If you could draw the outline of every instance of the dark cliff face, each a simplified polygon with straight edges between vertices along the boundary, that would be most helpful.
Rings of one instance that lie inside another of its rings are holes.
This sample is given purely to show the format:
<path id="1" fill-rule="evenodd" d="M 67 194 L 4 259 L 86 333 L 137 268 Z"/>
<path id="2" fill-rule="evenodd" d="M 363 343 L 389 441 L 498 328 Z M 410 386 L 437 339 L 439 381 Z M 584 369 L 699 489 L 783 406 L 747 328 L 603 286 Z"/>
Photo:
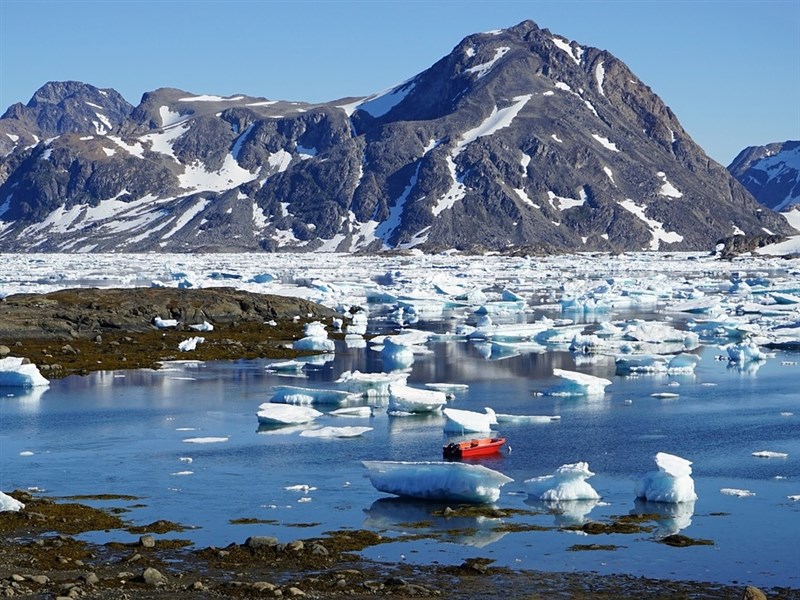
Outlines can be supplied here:
<path id="1" fill-rule="evenodd" d="M 219 97 L 166 88 L 147 93 L 136 108 L 120 105 L 107 132 L 91 127 L 34 144 L 19 142 L 1 162 L 0 251 L 197 251 L 264 250 L 373 251 L 396 248 L 518 251 L 665 250 L 709 249 L 714 241 L 740 231 L 749 235 L 789 233 L 784 219 L 763 208 L 724 168 L 710 159 L 688 136 L 670 109 L 621 62 L 608 52 L 579 46 L 527 21 L 506 30 L 469 36 L 430 68 L 385 93 L 315 105 L 241 96 Z M 96 104 L 80 95 L 98 93 L 110 103 L 115 94 L 78 83 L 45 85 L 27 107 L 13 106 L 0 121 L 0 129 L 40 120 L 50 128 L 65 97 L 75 106 Z"/>
<path id="2" fill-rule="evenodd" d="M 765 146 L 755 146 L 744 149 L 727 168 L 731 174 L 762 204 L 771 209 L 781 211 L 800 205 L 800 141 L 785 141 L 787 142 L 769 144 Z"/>

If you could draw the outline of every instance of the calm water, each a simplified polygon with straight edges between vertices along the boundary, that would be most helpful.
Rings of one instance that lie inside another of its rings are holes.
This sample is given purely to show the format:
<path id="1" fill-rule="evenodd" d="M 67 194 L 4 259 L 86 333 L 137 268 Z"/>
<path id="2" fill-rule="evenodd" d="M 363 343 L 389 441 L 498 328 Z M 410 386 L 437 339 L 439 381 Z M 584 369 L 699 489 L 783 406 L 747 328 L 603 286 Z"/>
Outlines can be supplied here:
<path id="1" fill-rule="evenodd" d="M 158 371 L 108 372 L 53 381 L 47 391 L 24 394 L 5 389 L 0 400 L 0 489 L 35 488 L 54 496 L 107 493 L 136 495 L 141 500 L 97 502 L 98 506 L 132 508 L 124 516 L 139 525 L 166 518 L 195 528 L 173 536 L 192 539 L 198 546 L 243 542 L 248 535 L 274 535 L 283 541 L 308 537 L 337 528 L 371 528 L 390 536 L 402 533 L 410 522 L 425 520 L 443 536 L 439 541 L 382 544 L 364 553 L 378 560 L 457 563 L 471 556 L 486 556 L 511 567 L 548 570 L 576 570 L 800 588 L 800 554 L 795 547 L 800 525 L 800 502 L 787 498 L 800 493 L 800 374 L 797 354 L 779 354 L 754 369 L 731 369 L 718 347 L 704 347 L 694 376 L 615 377 L 613 359 L 579 363 L 567 352 L 522 355 L 500 360 L 485 360 L 475 343 L 431 342 L 432 354 L 417 357 L 408 383 L 447 382 L 469 384 L 469 391 L 457 394 L 451 406 L 478 410 L 491 405 L 497 412 L 562 416 L 558 423 L 502 426 L 512 451 L 482 462 L 516 479 L 503 488 L 498 506 L 540 512 L 505 520 L 513 524 L 531 523 L 554 528 L 543 532 L 497 532 L 501 520 L 431 518 L 432 504 L 399 500 L 373 490 L 360 461 L 373 459 L 438 460 L 441 456 L 443 416 L 392 418 L 380 407 L 371 418 L 321 417 L 315 425 L 368 425 L 374 429 L 359 438 L 330 440 L 300 437 L 296 428 L 259 431 L 255 413 L 277 384 L 330 387 L 344 370 L 382 371 L 378 352 L 340 346 L 333 360 L 305 368 L 306 379 L 282 377 L 265 371 L 266 361 L 171 364 Z M 693 460 L 698 502 L 682 508 L 634 502 L 633 487 L 637 474 L 654 469 L 653 455 L 661 450 Z M 549 473 L 562 464 L 584 460 L 597 475 L 589 481 L 602 496 L 601 503 L 564 506 L 565 513 L 556 516 L 524 494 L 524 479 Z M 585 519 L 604 520 L 634 512 L 663 514 L 653 533 L 585 537 L 556 527 Z M 574 369 L 612 379 L 605 396 L 599 399 L 561 398 L 534 394 L 554 383 L 552 368 Z M 657 542 L 656 538 L 678 531 L 687 536 L 714 540 L 714 545 L 676 549 Z M 616 551 L 568 552 L 572 544 L 617 544 Z M 751 453 L 764 450 L 788 453 L 788 458 L 758 459 Z M 756 495 L 742 498 L 721 494 L 722 487 L 748 490 Z M 275 523 L 235 526 L 230 519 L 261 518 Z M 225 442 L 197 444 L 184 441 L 196 437 L 225 437 Z M 669 401 L 650 397 L 663 390 L 680 394 Z M 313 487 L 307 493 L 284 489 L 300 483 Z M 109 533 L 87 535 L 88 539 L 107 541 Z M 111 538 L 128 542 L 126 533 L 111 532 Z"/>

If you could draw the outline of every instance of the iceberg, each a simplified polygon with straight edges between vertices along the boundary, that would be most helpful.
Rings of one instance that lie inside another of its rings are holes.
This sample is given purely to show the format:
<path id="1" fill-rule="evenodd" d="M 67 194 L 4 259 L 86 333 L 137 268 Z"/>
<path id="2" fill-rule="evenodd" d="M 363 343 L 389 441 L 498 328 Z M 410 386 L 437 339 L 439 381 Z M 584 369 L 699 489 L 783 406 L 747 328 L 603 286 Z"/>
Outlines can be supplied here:
<path id="1" fill-rule="evenodd" d="M 302 350 L 324 352 L 335 352 L 335 345 L 334 341 L 328 338 L 328 334 L 323 324 L 319 322 L 310 322 L 305 325 L 304 330 L 305 337 L 298 340 L 293 343 L 292 348 L 296 350 Z"/>
<path id="2" fill-rule="evenodd" d="M 610 380 L 582 373 L 558 369 L 554 369 L 553 374 L 565 380 L 564 384 L 551 392 L 551 395 L 578 396 L 602 396 L 605 392 L 605 387 L 611 384 Z"/>
<path id="3" fill-rule="evenodd" d="M 491 408 L 485 407 L 485 413 L 481 413 L 474 411 L 450 408 L 444 408 L 443 412 L 446 417 L 444 428 L 444 433 L 487 433 L 491 432 L 491 426 L 497 424 L 497 420 L 494 412 Z"/>
<path id="4" fill-rule="evenodd" d="M 760 361 L 765 360 L 769 357 L 760 350 L 754 342 L 745 342 L 728 346 L 726 347 L 730 362 L 735 362 L 741 364 L 752 361 Z"/>
<path id="5" fill-rule="evenodd" d="M 426 413 L 438 411 L 447 403 L 446 396 L 443 392 L 433 390 L 428 390 L 411 387 L 401 384 L 394 383 L 389 386 L 390 393 L 387 412 L 392 413 Z"/>
<path id="6" fill-rule="evenodd" d="M 6 494 L 0 491 L 0 512 L 17 512 L 25 507 L 25 504 Z"/>
<path id="7" fill-rule="evenodd" d="M 263 425 L 283 425 L 305 423 L 313 420 L 323 414 L 319 411 L 308 406 L 300 406 L 289 404 L 278 404 L 269 402 L 261 404 L 257 413 L 258 422 Z"/>
<path id="8" fill-rule="evenodd" d="M 500 497 L 500 487 L 514 480 L 501 473 L 480 465 L 452 462 L 363 461 L 363 465 L 368 469 L 371 483 L 377 490 L 400 496 L 432 500 L 465 502 L 470 503 L 492 503 Z"/>
<path id="9" fill-rule="evenodd" d="M 692 478 L 691 462 L 683 458 L 669 454 L 660 452 L 654 457 L 659 471 L 649 472 L 639 479 L 635 488 L 636 497 L 652 502 L 675 503 L 692 502 L 697 499 Z"/>
<path id="10" fill-rule="evenodd" d="M 561 465 L 552 475 L 541 476 L 529 479 L 524 482 L 529 495 L 536 499 L 551 501 L 596 500 L 600 498 L 599 494 L 585 480 L 595 474 L 588 470 L 588 463 L 584 462 Z"/>
<path id="11" fill-rule="evenodd" d="M 409 375 L 410 374 L 404 372 L 386 373 L 362 373 L 356 370 L 355 372 L 347 371 L 342 373 L 336 382 L 352 393 L 359 394 L 368 398 L 381 398 L 390 396 L 389 388 L 392 383 L 404 385 Z"/>
<path id="12" fill-rule="evenodd" d="M 29 388 L 49 385 L 49 380 L 42 376 L 38 368 L 33 364 L 28 362 L 27 359 L 20 357 L 7 357 L 0 360 L 0 386 Z"/>
<path id="13" fill-rule="evenodd" d="M 354 397 L 350 392 L 338 390 L 307 388 L 296 386 L 279 386 L 275 388 L 274 393 L 270 401 L 273 403 L 296 404 L 317 404 L 340 405 L 346 403 Z"/>

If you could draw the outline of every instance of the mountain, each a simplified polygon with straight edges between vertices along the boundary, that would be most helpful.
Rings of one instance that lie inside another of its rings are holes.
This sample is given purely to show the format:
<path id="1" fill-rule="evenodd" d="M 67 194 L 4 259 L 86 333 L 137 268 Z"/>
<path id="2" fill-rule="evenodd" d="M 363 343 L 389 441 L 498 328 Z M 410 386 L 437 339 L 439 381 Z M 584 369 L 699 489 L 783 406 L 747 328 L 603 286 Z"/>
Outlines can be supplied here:
<path id="1" fill-rule="evenodd" d="M 607 51 L 578 45 L 526 21 L 512 28 L 468 36 L 436 64 L 393 88 L 368 97 L 313 104 L 241 96 L 221 97 L 165 88 L 146 93 L 133 109 L 111 92 L 73 83 L 48 83 L 26 107 L 13 106 L 0 121 L 0 133 L 16 144 L 0 162 L 0 251 L 352 251 L 372 252 L 388 249 L 536 252 L 710 249 L 718 239 L 736 234 L 790 234 L 786 221 L 761 205 L 720 165 L 709 158 L 691 139 L 670 109 L 619 60 Z"/>
<path id="2" fill-rule="evenodd" d="M 777 211 L 788 210 L 795 206 L 800 206 L 800 141 L 787 141 L 782 143 L 775 143 L 764 146 L 749 147 L 740 152 L 728 167 L 729 172 L 763 205 Z"/>

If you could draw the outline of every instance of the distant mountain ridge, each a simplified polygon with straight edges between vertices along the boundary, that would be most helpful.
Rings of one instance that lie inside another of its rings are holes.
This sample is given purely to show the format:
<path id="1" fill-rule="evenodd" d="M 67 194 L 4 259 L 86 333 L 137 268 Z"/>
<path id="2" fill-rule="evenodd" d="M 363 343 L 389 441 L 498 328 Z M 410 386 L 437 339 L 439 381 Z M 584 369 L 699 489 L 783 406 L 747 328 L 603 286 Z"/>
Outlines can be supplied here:
<path id="1" fill-rule="evenodd" d="M 740 152 L 728 167 L 731 174 L 762 204 L 777 212 L 800 206 L 800 141 L 786 141 L 781 143 L 774 143 L 763 146 L 755 146 L 749 147 Z"/>
<path id="2" fill-rule="evenodd" d="M 468 36 L 434 65 L 385 93 L 318 104 L 268 100 L 244 96 L 220 97 L 164 88 L 146 93 L 134 108 L 114 92 L 75 82 L 49 83 L 26 106 L 13 105 L 0 121 L 0 251 L 325 251 L 372 252 L 393 249 L 536 252 L 710 249 L 716 240 L 742 232 L 748 235 L 792 233 L 783 218 L 762 207 L 724 168 L 708 158 L 686 133 L 671 110 L 619 60 L 606 51 L 577 45 L 527 21 L 512 28 Z"/>

